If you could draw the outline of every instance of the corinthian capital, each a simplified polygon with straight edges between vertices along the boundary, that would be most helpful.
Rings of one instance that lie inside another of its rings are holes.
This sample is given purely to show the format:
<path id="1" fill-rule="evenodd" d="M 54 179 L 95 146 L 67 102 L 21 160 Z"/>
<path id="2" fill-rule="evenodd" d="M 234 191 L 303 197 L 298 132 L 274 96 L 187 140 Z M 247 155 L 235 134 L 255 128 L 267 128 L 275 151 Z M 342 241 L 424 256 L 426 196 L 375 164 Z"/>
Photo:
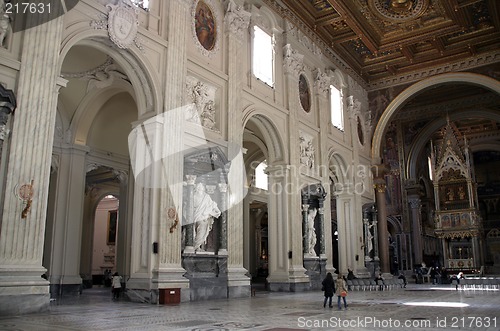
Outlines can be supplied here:
<path id="1" fill-rule="evenodd" d="M 240 42 L 243 40 L 244 34 L 249 25 L 250 21 L 251 13 L 244 10 L 242 6 L 238 5 L 232 0 L 228 0 L 226 4 L 227 5 L 226 9 L 225 20 L 226 27 L 229 32 L 235 35 Z"/>
<path id="2" fill-rule="evenodd" d="M 316 93 L 324 97 L 327 97 L 329 92 L 331 78 L 325 73 L 322 73 L 320 68 L 316 68 L 314 72 L 315 77 L 314 86 Z"/>
<path id="3" fill-rule="evenodd" d="M 384 183 L 377 183 L 375 184 L 374 185 L 374 189 L 377 191 L 375 192 L 381 193 L 385 193 L 386 189 L 386 184 Z"/>
<path id="4" fill-rule="evenodd" d="M 303 59 L 304 55 L 300 54 L 295 50 L 294 51 L 289 43 L 283 47 L 284 58 L 283 62 L 284 72 L 292 74 L 298 77 L 299 75 L 304 69 Z"/>

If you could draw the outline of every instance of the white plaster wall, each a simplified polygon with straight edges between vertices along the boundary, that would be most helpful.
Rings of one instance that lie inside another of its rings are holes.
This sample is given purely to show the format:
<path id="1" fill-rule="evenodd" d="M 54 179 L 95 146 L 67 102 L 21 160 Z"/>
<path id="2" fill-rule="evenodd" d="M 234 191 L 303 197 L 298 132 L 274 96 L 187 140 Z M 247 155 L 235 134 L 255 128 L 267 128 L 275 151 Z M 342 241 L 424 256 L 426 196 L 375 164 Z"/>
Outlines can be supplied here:
<path id="1" fill-rule="evenodd" d="M 107 266 L 104 261 L 104 254 L 109 254 L 110 248 L 114 250 L 114 247 L 108 246 L 106 242 L 108 219 L 108 212 L 112 210 L 118 210 L 118 199 L 103 199 L 96 208 L 95 217 L 95 221 L 93 241 L 93 249 L 92 272 L 93 275 L 103 274 L 101 267 Z M 118 221 L 117 230 L 119 225 L 119 217 Z"/>

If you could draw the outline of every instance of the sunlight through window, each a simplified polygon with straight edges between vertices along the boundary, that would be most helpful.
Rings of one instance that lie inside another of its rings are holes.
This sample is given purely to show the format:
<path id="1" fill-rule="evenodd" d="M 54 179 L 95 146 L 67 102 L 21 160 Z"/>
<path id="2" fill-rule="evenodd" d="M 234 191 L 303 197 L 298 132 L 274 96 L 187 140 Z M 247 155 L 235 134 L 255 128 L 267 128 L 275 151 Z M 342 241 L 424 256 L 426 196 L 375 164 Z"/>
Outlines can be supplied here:
<path id="1" fill-rule="evenodd" d="M 264 162 L 262 162 L 256 167 L 255 172 L 255 187 L 265 190 L 268 190 L 268 176 L 265 172 L 266 167 L 267 169 L 267 165 L 264 160 Z"/>
<path id="2" fill-rule="evenodd" d="M 330 84 L 330 92 L 331 114 L 331 122 L 334 126 L 343 131 L 344 127 L 343 118 L 342 92 L 334 86 Z"/>
<path id="3" fill-rule="evenodd" d="M 255 77 L 259 79 L 268 85 L 272 87 L 274 83 L 273 76 L 273 57 L 274 57 L 272 36 L 268 34 L 258 27 L 254 25 L 253 46 L 253 63 L 252 67 Z"/>

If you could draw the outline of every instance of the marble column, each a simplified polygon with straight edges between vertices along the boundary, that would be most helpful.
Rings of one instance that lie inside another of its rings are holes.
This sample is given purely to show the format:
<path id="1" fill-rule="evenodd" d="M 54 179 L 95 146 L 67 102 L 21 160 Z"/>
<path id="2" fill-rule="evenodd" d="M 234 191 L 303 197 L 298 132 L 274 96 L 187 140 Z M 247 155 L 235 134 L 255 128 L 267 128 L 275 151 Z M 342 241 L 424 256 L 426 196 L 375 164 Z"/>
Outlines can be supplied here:
<path id="1" fill-rule="evenodd" d="M 0 315 L 32 312 L 46 309 L 49 304 L 49 283 L 40 277 L 46 270 L 42 265 L 42 259 L 53 141 L 57 106 L 60 45 L 62 38 L 63 18 L 59 17 L 42 24 L 47 18 L 42 15 L 35 15 L 32 20 L 41 19 L 39 24 L 23 32 L 21 58 L 16 92 L 18 104 L 12 128 L 12 135 L 5 186 L 5 192 L 1 222 L 0 243 Z"/>
<path id="2" fill-rule="evenodd" d="M 196 175 L 186 175 L 186 194 L 185 198 L 186 200 L 184 207 L 186 208 L 183 210 L 185 216 L 184 217 L 186 221 L 185 230 L 185 242 L 184 253 L 195 253 L 194 248 L 194 225 L 192 222 L 194 215 L 194 208 L 193 204 L 194 198 L 194 188 L 196 179 Z"/>
<path id="3" fill-rule="evenodd" d="M 419 264 L 423 262 L 422 250 L 422 246 L 421 239 L 422 241 L 421 224 L 421 201 L 419 196 L 409 195 L 408 200 L 410 208 L 411 217 L 412 233 L 412 245 L 414 253 L 414 263 Z"/>
<path id="4" fill-rule="evenodd" d="M 318 211 L 320 234 L 318 239 L 319 241 L 319 245 L 320 255 L 319 253 L 320 258 L 326 257 L 325 256 L 325 241 L 324 220 L 324 209 L 323 205 L 324 203 L 324 199 L 320 199 Z"/>
<path id="5" fill-rule="evenodd" d="M 228 184 L 221 182 L 218 186 L 220 194 L 220 211 L 221 209 L 220 223 L 219 236 L 218 255 L 227 255 L 227 206 L 228 200 L 227 202 L 228 196 L 227 197 L 228 189 Z M 221 173 L 221 181 L 224 180 L 223 176 Z"/>
<path id="6" fill-rule="evenodd" d="M 309 242 L 309 238 L 308 217 L 308 213 L 309 205 L 305 203 L 303 198 L 302 211 L 302 219 L 303 239 L 302 237 L 303 245 L 303 255 L 307 255 L 308 254 Z M 307 197 L 305 200 L 307 201 Z"/>
<path id="7" fill-rule="evenodd" d="M 246 76 L 241 61 L 243 57 L 242 50 L 242 43 L 248 41 L 248 29 L 251 14 L 243 9 L 242 4 L 230 0 L 225 2 L 226 10 L 224 20 L 227 39 L 227 72 L 228 76 L 227 102 L 228 116 L 227 120 L 228 126 L 227 131 L 229 144 L 228 149 L 228 160 L 234 160 L 241 155 L 243 141 L 242 118 L 242 84 Z M 250 296 L 250 280 L 247 275 L 247 271 L 243 266 L 244 259 L 243 254 L 243 236 L 244 232 L 243 217 L 243 201 L 237 201 L 230 205 L 227 214 L 228 290 L 228 297 Z M 245 170 L 242 165 L 241 169 L 235 169 L 229 173 L 228 179 L 231 195 L 237 197 L 242 196 L 245 185 L 244 174 Z M 235 197 L 229 196 L 230 202 Z"/>
<path id="8" fill-rule="evenodd" d="M 382 274 L 390 275 L 389 247 L 388 235 L 387 218 L 386 202 L 385 197 L 386 187 L 385 180 L 382 179 L 374 180 L 375 194 L 378 214 L 377 223 L 378 241 L 378 245 L 380 261 L 380 266 Z"/>
<path id="9" fill-rule="evenodd" d="M 116 243 L 116 267 L 120 275 L 128 275 L 129 273 L 126 260 L 127 256 L 126 252 L 130 243 L 127 239 L 129 230 L 126 224 L 126 215 L 128 215 L 129 206 L 127 197 L 128 191 L 129 175 L 128 171 L 120 170 L 113 170 L 113 172 L 120 184 L 119 189 L 118 227 Z"/>
<path id="10" fill-rule="evenodd" d="M 369 219 L 367 218 L 363 218 L 364 232 L 364 245 L 365 261 L 371 261 L 370 254 L 370 246 L 373 244 L 369 242 L 373 239 L 372 238 L 370 232 L 369 223 Z"/>

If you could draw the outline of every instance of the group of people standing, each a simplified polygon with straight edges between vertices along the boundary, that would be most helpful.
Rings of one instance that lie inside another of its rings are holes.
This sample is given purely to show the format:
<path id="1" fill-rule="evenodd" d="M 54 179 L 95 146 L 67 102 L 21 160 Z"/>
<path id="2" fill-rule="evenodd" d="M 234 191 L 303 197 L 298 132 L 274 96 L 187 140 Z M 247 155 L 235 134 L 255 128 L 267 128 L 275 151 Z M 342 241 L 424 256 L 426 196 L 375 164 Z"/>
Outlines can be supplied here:
<path id="1" fill-rule="evenodd" d="M 327 300 L 329 303 L 329 307 L 332 308 L 332 299 L 335 294 L 338 298 L 337 302 L 338 306 L 338 310 L 342 310 L 341 299 L 343 299 L 344 308 L 347 309 L 348 305 L 346 299 L 347 293 L 347 286 L 345 281 L 340 273 L 338 275 L 336 280 L 334 280 L 332 273 L 328 272 L 326 276 L 322 283 L 322 289 L 324 292 L 324 307 L 326 307 Z"/>

